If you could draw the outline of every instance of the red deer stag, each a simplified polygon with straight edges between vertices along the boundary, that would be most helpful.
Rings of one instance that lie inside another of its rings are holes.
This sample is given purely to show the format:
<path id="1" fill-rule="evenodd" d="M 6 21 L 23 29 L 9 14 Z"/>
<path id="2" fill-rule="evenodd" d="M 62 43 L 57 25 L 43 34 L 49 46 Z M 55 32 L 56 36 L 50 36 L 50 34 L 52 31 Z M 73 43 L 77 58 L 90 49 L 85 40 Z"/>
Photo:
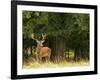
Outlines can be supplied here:
<path id="1" fill-rule="evenodd" d="M 42 39 L 41 40 L 39 39 L 34 38 L 34 34 L 32 34 L 32 39 L 36 41 L 37 45 L 36 49 L 37 57 L 40 62 L 41 62 L 43 57 L 44 58 L 46 59 L 47 62 L 47 60 L 50 61 L 51 51 L 52 50 L 48 47 L 44 47 L 43 44 L 45 41 L 46 35 L 47 34 L 43 35 L 45 34 L 42 34 Z"/>

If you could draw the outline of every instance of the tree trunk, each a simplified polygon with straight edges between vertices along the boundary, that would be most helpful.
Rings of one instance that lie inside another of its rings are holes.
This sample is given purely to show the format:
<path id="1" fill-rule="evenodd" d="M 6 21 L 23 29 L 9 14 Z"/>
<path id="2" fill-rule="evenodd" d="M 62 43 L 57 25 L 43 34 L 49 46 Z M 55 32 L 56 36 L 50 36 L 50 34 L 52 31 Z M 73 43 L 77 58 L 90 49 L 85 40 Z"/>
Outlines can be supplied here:
<path id="1" fill-rule="evenodd" d="M 67 48 L 67 58 L 65 58 L 69 61 L 70 58 L 68 57 L 70 56 L 69 52 L 69 48 Z"/>
<path id="2" fill-rule="evenodd" d="M 82 56 L 81 57 L 82 52 L 81 54 L 81 49 L 80 48 L 76 48 L 75 50 L 74 61 L 80 61 Z"/>
<path id="3" fill-rule="evenodd" d="M 64 39 L 60 37 L 55 37 L 57 38 L 54 38 L 52 46 L 52 60 L 57 63 L 62 62 L 60 61 L 64 60 L 65 55 L 64 57 L 65 45 L 65 40 Z"/>

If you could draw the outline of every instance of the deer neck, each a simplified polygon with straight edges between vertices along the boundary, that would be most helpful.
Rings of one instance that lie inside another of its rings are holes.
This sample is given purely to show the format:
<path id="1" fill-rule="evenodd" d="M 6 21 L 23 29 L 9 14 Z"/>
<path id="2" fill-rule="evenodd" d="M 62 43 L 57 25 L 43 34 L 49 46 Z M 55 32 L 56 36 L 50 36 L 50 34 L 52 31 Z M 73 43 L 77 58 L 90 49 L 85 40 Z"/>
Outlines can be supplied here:
<path id="1" fill-rule="evenodd" d="M 43 46 L 38 46 L 37 44 L 36 51 L 38 54 L 39 54 L 42 47 Z"/>
<path id="2" fill-rule="evenodd" d="M 41 46 L 37 45 L 37 48 L 40 52 L 40 49 L 44 46 Z"/>

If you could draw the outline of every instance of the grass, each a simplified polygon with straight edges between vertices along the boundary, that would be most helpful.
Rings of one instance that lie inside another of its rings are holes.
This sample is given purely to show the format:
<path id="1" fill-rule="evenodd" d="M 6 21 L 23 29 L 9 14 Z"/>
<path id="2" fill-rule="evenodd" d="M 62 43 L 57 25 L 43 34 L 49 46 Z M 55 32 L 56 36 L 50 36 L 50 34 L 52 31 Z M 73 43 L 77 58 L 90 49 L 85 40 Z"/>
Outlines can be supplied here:
<path id="1" fill-rule="evenodd" d="M 71 62 L 65 61 L 59 63 L 47 62 L 40 63 L 36 62 L 32 62 L 24 63 L 23 66 L 24 69 L 39 68 L 54 68 L 58 67 L 56 68 L 60 67 L 58 68 L 63 67 L 71 67 L 75 66 L 73 67 L 78 66 L 89 66 L 89 61 L 82 61 L 84 60 L 77 62 L 69 61 Z"/>
<path id="2" fill-rule="evenodd" d="M 58 67 L 56 68 L 65 67 L 74 67 L 85 66 L 89 66 L 89 60 L 83 60 L 75 62 L 76 61 L 72 61 L 74 57 L 74 52 L 73 51 L 69 51 L 69 56 L 67 51 L 66 53 L 66 58 L 69 58 L 70 60 L 60 62 L 60 63 L 46 62 L 39 63 L 37 62 L 36 61 L 33 57 L 31 57 L 26 61 L 23 63 L 23 68 L 26 69 L 39 68 L 54 68 Z"/>

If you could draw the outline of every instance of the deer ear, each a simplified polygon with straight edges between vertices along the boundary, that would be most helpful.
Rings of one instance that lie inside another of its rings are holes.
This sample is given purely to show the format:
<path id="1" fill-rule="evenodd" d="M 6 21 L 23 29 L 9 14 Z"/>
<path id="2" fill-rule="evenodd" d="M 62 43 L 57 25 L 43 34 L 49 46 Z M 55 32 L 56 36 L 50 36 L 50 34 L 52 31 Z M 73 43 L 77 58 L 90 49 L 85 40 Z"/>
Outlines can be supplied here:
<path id="1" fill-rule="evenodd" d="M 44 43 L 45 41 L 46 40 L 42 40 L 41 43 Z"/>

